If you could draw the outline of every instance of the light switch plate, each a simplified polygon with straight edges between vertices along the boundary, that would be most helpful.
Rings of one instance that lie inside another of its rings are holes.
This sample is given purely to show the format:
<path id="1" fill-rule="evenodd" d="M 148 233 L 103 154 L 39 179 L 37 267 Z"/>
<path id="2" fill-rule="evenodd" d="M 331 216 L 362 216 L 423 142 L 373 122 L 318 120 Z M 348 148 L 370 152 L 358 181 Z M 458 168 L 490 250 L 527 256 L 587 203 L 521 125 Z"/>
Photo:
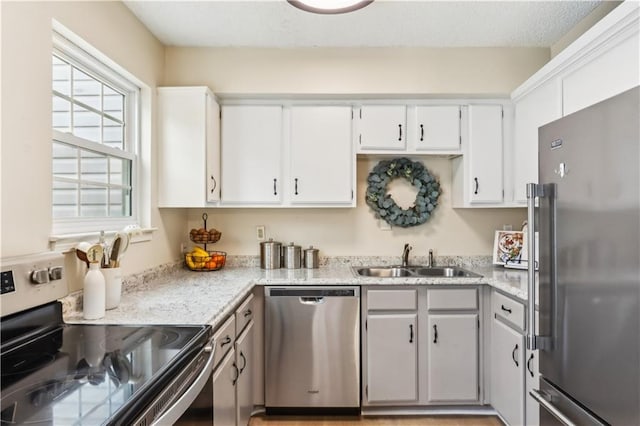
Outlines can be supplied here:
<path id="1" fill-rule="evenodd" d="M 257 240 L 260 241 L 264 241 L 265 239 L 265 227 L 264 225 L 260 225 L 256 227 L 256 232 Z"/>
<path id="2" fill-rule="evenodd" d="M 380 230 L 388 231 L 392 229 L 392 227 L 389 223 L 382 219 L 379 219 L 378 222 L 378 226 Z"/>

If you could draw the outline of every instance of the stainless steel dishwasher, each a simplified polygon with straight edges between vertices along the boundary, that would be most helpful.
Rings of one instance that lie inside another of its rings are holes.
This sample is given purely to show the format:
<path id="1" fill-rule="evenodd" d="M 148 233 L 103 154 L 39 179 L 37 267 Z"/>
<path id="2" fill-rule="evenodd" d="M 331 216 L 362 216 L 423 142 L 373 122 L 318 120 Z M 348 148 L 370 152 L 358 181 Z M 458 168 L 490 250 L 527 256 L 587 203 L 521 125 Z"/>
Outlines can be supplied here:
<path id="1" fill-rule="evenodd" d="M 300 287 L 288 286 L 284 287 L 265 287 L 265 406 L 267 414 L 360 414 L 360 289 L 356 287 Z"/>

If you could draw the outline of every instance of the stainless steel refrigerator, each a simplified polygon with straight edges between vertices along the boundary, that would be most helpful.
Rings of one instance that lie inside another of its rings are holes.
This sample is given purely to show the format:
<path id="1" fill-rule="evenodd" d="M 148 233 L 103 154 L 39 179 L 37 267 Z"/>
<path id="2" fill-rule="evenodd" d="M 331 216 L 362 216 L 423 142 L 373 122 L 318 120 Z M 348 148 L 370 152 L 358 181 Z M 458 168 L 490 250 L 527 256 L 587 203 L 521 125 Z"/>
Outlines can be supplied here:
<path id="1" fill-rule="evenodd" d="M 607 424 L 627 426 L 640 425 L 640 106 L 640 88 L 635 88 L 539 128 L 539 185 L 528 184 L 529 210 L 529 233 L 539 231 L 539 331 L 535 336 L 533 302 L 529 304 L 527 345 L 540 350 L 540 389 L 531 391 L 531 396 L 539 402 L 540 425 L 572 424 L 579 425 Z M 529 272 L 530 302 L 537 291 L 532 261 Z M 535 240 L 528 237 L 530 254 L 535 252 Z"/>

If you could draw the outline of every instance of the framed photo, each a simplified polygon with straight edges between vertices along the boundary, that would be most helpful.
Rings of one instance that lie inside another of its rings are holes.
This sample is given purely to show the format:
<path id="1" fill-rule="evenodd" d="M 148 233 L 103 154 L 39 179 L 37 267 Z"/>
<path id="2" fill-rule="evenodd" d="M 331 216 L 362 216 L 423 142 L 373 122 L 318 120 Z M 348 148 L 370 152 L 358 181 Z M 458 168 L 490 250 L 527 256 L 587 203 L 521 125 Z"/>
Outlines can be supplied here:
<path id="1" fill-rule="evenodd" d="M 522 259 L 524 244 L 524 233 L 521 231 L 496 231 L 495 235 L 493 253 L 493 264 L 502 265 L 509 263 L 519 263 Z"/>

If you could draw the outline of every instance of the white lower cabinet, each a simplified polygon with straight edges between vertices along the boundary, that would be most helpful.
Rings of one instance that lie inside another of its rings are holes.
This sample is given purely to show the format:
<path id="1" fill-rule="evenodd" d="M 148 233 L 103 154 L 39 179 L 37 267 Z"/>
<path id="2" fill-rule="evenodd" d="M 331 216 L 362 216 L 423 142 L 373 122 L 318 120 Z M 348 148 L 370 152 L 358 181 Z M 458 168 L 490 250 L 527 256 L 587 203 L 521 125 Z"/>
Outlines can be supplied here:
<path id="1" fill-rule="evenodd" d="M 253 335 L 254 325 L 252 320 L 237 340 L 235 349 L 236 355 L 236 364 L 238 371 L 238 376 L 236 382 L 236 426 L 244 426 L 248 424 L 250 419 L 253 408 Z"/>
<path id="2" fill-rule="evenodd" d="M 367 384 L 365 395 L 367 402 L 380 403 L 415 403 L 418 399 L 418 382 L 417 317 L 417 313 L 390 313 L 388 314 L 368 314 L 366 322 L 367 344 L 367 372 L 366 376 Z"/>
<path id="3" fill-rule="evenodd" d="M 221 363 L 214 371 L 213 376 L 213 400 L 214 422 L 214 426 L 232 426 L 236 425 L 236 402 L 235 387 L 237 379 L 237 369 L 235 361 L 235 350 L 231 349 L 227 354 Z"/>
<path id="4" fill-rule="evenodd" d="M 525 412 L 526 426 L 539 426 L 539 403 L 537 403 L 529 393 L 533 389 L 539 390 L 539 351 L 534 349 L 534 351 L 527 349 L 526 353 L 525 376 Z M 540 316 L 536 310 L 536 324 L 539 324 L 538 316 Z M 536 334 L 539 332 L 536 329 Z"/>
<path id="5" fill-rule="evenodd" d="M 427 361 L 428 397 L 430 402 L 471 401 L 477 401 L 478 395 L 478 314 L 430 314 L 428 320 L 429 341 Z"/>
<path id="6" fill-rule="evenodd" d="M 479 350 L 480 346 L 478 289 L 474 287 L 438 288 L 428 289 L 424 287 L 404 288 L 375 286 L 363 288 L 363 408 L 381 406 L 398 406 L 475 405 L 480 403 L 480 391 Z"/>
<path id="7" fill-rule="evenodd" d="M 253 312 L 253 298 L 251 294 L 239 307 L 234 316 L 230 317 L 214 335 L 216 342 L 216 359 L 223 357 L 214 368 L 213 375 L 213 422 L 215 426 L 244 426 L 248 425 L 253 409 L 254 394 L 254 322 L 252 318 Z M 235 319 L 242 318 L 242 322 Z"/>
<path id="8" fill-rule="evenodd" d="M 524 424 L 524 404 L 525 378 L 524 374 L 525 364 L 525 341 L 522 330 L 517 328 L 494 309 L 494 317 L 492 321 L 491 362 L 491 393 L 492 405 L 508 425 L 517 426 Z"/>

